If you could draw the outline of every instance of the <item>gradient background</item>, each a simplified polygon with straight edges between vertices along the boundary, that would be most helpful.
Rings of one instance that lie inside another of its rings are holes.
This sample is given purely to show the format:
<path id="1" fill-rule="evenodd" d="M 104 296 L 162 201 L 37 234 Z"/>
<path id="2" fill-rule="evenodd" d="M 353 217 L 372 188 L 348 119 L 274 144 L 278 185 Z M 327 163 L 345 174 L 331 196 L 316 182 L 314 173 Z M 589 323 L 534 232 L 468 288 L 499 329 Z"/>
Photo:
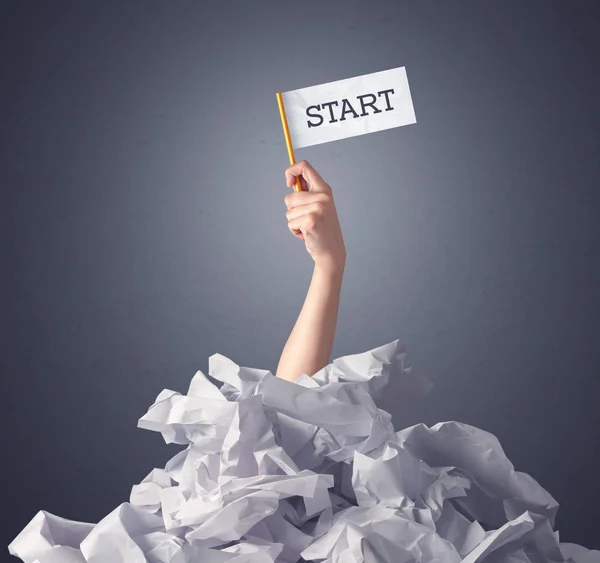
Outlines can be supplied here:
<path id="1" fill-rule="evenodd" d="M 273 370 L 302 305 L 313 269 L 304 245 L 287 230 L 284 171 L 288 162 L 274 93 L 406 65 L 418 124 L 299 150 L 296 158 L 309 160 L 333 188 L 348 254 L 333 358 L 365 351 L 400 338 L 407 346 L 409 362 L 436 381 L 435 390 L 408 414 L 394 413 L 394 396 L 385 403 L 399 426 L 458 419 L 496 434 L 516 468 L 533 476 L 561 502 L 557 523 L 563 540 L 600 548 L 595 522 L 600 521 L 598 398 L 600 394 L 599 137 L 598 4 L 590 2 L 337 2 L 47 1 L 5 0 L 0 3 L 1 88 L 0 103 L 2 318 L 1 390 L 3 495 L 0 544 L 7 545 L 40 508 L 73 520 L 96 522 L 129 497 L 131 487 L 182 448 L 165 445 L 160 435 L 135 427 L 163 387 L 183 392 L 197 369 L 207 372 L 208 356 L 220 352 L 241 365 Z"/>

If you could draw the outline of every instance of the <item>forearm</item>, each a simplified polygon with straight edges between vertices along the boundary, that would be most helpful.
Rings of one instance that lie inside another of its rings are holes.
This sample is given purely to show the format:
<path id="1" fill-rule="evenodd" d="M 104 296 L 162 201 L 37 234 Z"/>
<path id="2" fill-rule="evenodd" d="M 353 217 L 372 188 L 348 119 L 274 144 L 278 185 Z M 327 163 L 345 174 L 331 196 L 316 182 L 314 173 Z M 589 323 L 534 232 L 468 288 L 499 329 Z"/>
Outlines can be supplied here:
<path id="1" fill-rule="evenodd" d="M 311 376 L 330 363 L 339 307 L 344 267 L 342 266 L 333 270 L 325 270 L 315 266 L 312 278 L 304 304 L 294 327 L 283 350 L 276 372 L 276 376 L 293 382 L 303 373 Z"/>

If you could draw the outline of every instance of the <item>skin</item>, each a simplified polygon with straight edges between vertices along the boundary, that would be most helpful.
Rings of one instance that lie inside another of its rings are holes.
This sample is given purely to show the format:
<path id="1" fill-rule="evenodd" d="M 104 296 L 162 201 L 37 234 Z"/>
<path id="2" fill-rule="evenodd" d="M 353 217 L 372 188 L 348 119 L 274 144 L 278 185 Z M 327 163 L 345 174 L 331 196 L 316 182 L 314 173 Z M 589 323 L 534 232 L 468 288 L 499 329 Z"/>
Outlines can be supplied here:
<path id="1" fill-rule="evenodd" d="M 311 376 L 330 363 L 338 313 L 343 276 L 346 259 L 346 251 L 331 188 L 308 162 L 304 160 L 286 168 L 285 173 L 287 187 L 293 188 L 297 176 L 304 191 L 290 193 L 285 196 L 287 211 L 288 228 L 294 236 L 304 241 L 306 249 L 314 262 L 313 275 L 303 307 L 281 355 L 275 376 L 294 382 L 303 373 Z"/>

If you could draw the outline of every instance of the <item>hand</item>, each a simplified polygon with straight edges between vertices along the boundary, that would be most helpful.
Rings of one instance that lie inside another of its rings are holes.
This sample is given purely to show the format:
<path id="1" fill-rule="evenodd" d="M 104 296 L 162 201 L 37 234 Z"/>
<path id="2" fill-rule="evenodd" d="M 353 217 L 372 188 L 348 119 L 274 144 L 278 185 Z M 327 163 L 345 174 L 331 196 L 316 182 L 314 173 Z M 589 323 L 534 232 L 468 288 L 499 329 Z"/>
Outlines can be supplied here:
<path id="1" fill-rule="evenodd" d="M 344 269 L 346 257 L 346 251 L 334 201 L 331 187 L 327 184 L 307 161 L 303 160 L 289 167 L 285 171 L 286 183 L 288 187 L 293 187 L 298 176 L 303 190 L 285 195 L 285 203 L 288 209 L 286 216 L 288 221 L 288 227 L 293 234 L 305 242 L 306 249 L 314 261 L 316 266 L 329 272 L 338 272 Z"/>

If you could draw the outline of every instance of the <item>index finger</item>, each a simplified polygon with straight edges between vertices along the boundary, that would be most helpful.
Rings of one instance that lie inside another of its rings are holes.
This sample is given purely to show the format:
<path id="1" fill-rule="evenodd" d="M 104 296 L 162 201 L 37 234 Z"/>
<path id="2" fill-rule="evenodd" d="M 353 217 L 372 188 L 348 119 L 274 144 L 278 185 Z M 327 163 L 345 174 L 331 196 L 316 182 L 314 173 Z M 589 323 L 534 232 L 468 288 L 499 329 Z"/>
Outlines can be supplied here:
<path id="1" fill-rule="evenodd" d="M 312 186 L 314 183 L 324 183 L 323 180 L 317 172 L 308 161 L 302 160 L 286 168 L 285 173 L 286 183 L 289 187 L 293 187 L 296 177 L 300 176 Z"/>

